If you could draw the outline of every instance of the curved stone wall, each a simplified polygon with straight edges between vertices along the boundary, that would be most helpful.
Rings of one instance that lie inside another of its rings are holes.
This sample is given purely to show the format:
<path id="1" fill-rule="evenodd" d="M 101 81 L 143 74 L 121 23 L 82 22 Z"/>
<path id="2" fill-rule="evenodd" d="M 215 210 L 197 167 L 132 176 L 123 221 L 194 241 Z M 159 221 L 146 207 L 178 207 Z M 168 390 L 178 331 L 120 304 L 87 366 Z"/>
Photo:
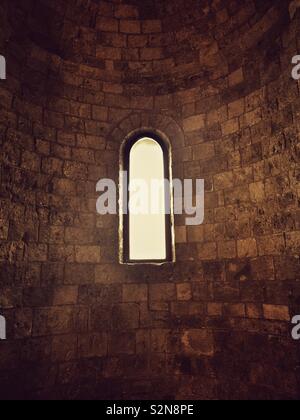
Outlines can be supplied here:
<path id="1" fill-rule="evenodd" d="M 297 52 L 299 33 L 299 14 L 290 21 L 288 1 L 155 1 L 31 1 L 3 0 L 1 6 L 0 52 L 7 60 L 7 80 L 0 82 L 0 160 L 1 164 L 0 217 L 0 307 L 8 326 L 8 340 L 0 342 L 0 367 L 1 397 L 70 398 L 299 398 L 299 345 L 291 339 L 291 317 L 299 313 L 299 255 L 300 239 L 299 216 L 299 84 L 291 78 L 291 59 Z M 174 176 L 181 178 L 204 178 L 206 183 L 205 223 L 198 227 L 186 227 L 183 216 L 176 218 L 177 264 L 160 267 L 122 266 L 118 264 L 118 217 L 96 215 L 96 182 L 103 177 L 118 178 L 119 147 L 129 132 L 140 128 L 158 129 L 169 137 L 173 146 Z"/>

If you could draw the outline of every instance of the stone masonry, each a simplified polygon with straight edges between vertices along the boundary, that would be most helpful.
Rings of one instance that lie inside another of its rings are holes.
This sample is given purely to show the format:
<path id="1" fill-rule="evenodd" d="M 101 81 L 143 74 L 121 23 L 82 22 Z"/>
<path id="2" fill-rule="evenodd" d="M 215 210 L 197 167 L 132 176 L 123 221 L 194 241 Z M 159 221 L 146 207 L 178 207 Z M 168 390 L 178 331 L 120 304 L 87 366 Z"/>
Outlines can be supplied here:
<path id="1" fill-rule="evenodd" d="M 121 399 L 125 398 L 212 399 L 300 399 L 300 344 L 291 339 L 291 317 L 300 314 L 300 165 L 299 121 L 300 111 L 299 83 L 291 78 L 291 58 L 300 52 L 300 28 L 299 11 L 290 19 L 289 1 L 275 0 L 25 0 L 2 0 L 0 6 L 0 53 L 7 59 L 7 80 L 0 80 L 0 311 L 7 321 L 7 341 L 0 341 L 0 398 Z M 128 266 L 118 264 L 118 217 L 96 215 L 96 182 L 103 177 L 117 179 L 120 145 L 128 133 L 142 128 L 159 131 L 169 138 L 172 145 L 174 178 L 205 178 L 205 223 L 199 227 L 186 227 L 183 217 L 176 217 L 176 263 L 162 266 Z"/>

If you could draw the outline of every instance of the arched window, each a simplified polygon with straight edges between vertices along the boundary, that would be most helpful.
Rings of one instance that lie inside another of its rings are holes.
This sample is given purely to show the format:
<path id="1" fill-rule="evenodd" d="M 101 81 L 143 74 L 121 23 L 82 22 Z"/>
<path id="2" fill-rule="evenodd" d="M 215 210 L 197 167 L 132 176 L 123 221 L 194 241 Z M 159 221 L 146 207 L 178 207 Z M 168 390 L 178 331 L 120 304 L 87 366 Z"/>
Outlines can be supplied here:
<path id="1" fill-rule="evenodd" d="M 171 170 L 171 156 L 169 146 L 157 136 L 147 133 L 142 135 L 135 136 L 125 143 L 122 152 L 121 175 L 122 195 L 121 234 L 122 262 L 131 264 L 146 263 L 160 264 L 174 261 L 173 240 L 174 236 L 173 232 Z"/>

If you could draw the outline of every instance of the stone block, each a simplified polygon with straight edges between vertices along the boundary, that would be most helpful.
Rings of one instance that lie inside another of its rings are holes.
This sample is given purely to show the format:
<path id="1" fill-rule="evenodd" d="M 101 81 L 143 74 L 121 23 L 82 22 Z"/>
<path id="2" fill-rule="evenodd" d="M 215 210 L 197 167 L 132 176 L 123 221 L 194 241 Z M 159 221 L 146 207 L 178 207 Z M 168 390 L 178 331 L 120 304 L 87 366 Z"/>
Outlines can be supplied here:
<path id="1" fill-rule="evenodd" d="M 135 354 L 136 350 L 136 334 L 132 332 L 122 332 L 120 333 L 113 333 L 109 336 L 108 347 L 108 351 L 110 355 L 131 355 Z"/>
<path id="2" fill-rule="evenodd" d="M 263 311 L 265 319 L 269 320 L 280 321 L 285 321 L 289 322 L 291 318 L 290 317 L 289 307 L 282 305 L 265 305 L 267 304 L 263 305 Z"/>
<path id="3" fill-rule="evenodd" d="M 22 339 L 26 338 L 31 337 L 32 333 L 33 321 L 33 313 L 32 309 L 22 308 L 21 309 L 17 309 L 15 312 L 14 329 L 14 338 L 17 339 Z"/>
<path id="4" fill-rule="evenodd" d="M 78 287 L 76 286 L 63 286 L 54 289 L 53 298 L 53 304 L 54 306 L 73 305 L 77 304 L 78 298 Z"/>
<path id="5" fill-rule="evenodd" d="M 198 329 L 193 330 L 188 330 L 183 334 L 181 338 L 181 342 L 184 354 L 196 357 L 206 356 L 207 357 L 212 357 L 214 354 L 214 338 L 211 330 L 204 329 Z"/>
<path id="6" fill-rule="evenodd" d="M 43 336 L 55 334 L 67 334 L 71 333 L 75 330 L 74 321 L 74 311 L 72 307 L 55 307 L 49 308 L 37 309 L 34 314 L 33 331 L 33 336 Z"/>
<path id="7" fill-rule="evenodd" d="M 194 243 L 192 242 L 198 242 L 202 243 L 204 240 L 204 228 L 201 224 L 200 226 L 189 226 L 187 229 L 188 242 Z"/>
<path id="8" fill-rule="evenodd" d="M 141 24 L 139 21 L 133 20 L 121 20 L 120 23 L 120 31 L 121 33 L 130 34 L 140 34 L 141 32 Z"/>
<path id="9" fill-rule="evenodd" d="M 146 34 L 151 34 L 158 33 L 162 32 L 162 24 L 160 20 L 147 20 L 142 23 L 142 32 Z"/>
<path id="10" fill-rule="evenodd" d="M 206 260 L 215 260 L 217 257 L 217 246 L 216 242 L 208 242 L 206 243 L 197 245 L 198 254 L 198 258 L 201 260 L 205 261 Z"/>
<path id="11" fill-rule="evenodd" d="M 208 303 L 207 306 L 207 312 L 208 316 L 215 317 L 221 317 L 223 313 L 223 305 L 219 303 Z"/>
<path id="12" fill-rule="evenodd" d="M 250 303 L 246 305 L 246 314 L 248 318 L 253 319 L 260 319 L 263 317 L 262 312 L 263 314 L 262 305 L 253 303 L 253 304 Z"/>
<path id="13" fill-rule="evenodd" d="M 64 228 L 59 226 L 41 226 L 40 229 L 39 238 L 41 243 L 50 244 L 62 244 L 64 241 Z"/>
<path id="14" fill-rule="evenodd" d="M 240 187 L 225 191 L 225 203 L 228 205 L 236 205 L 240 203 L 250 202 L 250 194 L 248 186 L 243 186 L 245 187 Z"/>
<path id="15" fill-rule="evenodd" d="M 276 272 L 276 279 L 279 280 L 283 281 L 288 280 L 294 280 L 299 279 L 300 267 L 300 257 L 298 256 L 279 256 L 274 258 L 274 265 L 273 265 L 272 266 L 273 272 L 273 276 L 272 278 L 273 280 Z M 273 264 L 273 259 L 271 263 Z M 275 270 L 274 268 L 275 265 Z"/>
<path id="16" fill-rule="evenodd" d="M 111 47 L 97 46 L 96 55 L 98 59 L 107 60 L 113 60 L 111 61 L 121 60 L 122 57 L 120 48 Z"/>
<path id="17" fill-rule="evenodd" d="M 53 302 L 53 289 L 49 287 L 28 287 L 30 288 L 25 288 L 23 291 L 23 306 L 33 308 L 38 307 L 48 307 L 52 306 Z"/>
<path id="18" fill-rule="evenodd" d="M 151 330 L 151 351 L 155 353 L 165 353 L 167 349 L 167 339 L 168 335 L 170 332 L 169 330 L 161 329 L 153 329 L 155 330 Z"/>
<path id="19" fill-rule="evenodd" d="M 28 260 L 31 262 L 43 262 L 47 261 L 48 247 L 47 245 L 35 244 L 30 244 L 27 250 Z"/>
<path id="20" fill-rule="evenodd" d="M 138 305 L 129 303 L 117 305 L 113 307 L 112 316 L 112 323 L 113 329 L 122 331 L 133 330 L 139 328 L 140 318 L 140 310 Z"/>
<path id="21" fill-rule="evenodd" d="M 273 259 L 270 255 L 266 257 L 261 257 L 251 260 L 251 270 L 253 277 L 255 281 L 271 281 L 275 280 L 275 270 L 277 272 L 274 267 L 274 264 Z M 282 276 L 279 278 L 283 280 Z"/>
<path id="22" fill-rule="evenodd" d="M 177 299 L 180 301 L 188 301 L 192 300 L 192 288 L 190 283 L 182 283 L 176 285 L 177 293 Z"/>
<path id="23" fill-rule="evenodd" d="M 63 172 L 66 177 L 71 179 L 74 180 L 87 180 L 88 174 L 87 166 L 83 163 L 67 161 L 66 163 L 65 161 Z"/>
<path id="24" fill-rule="evenodd" d="M 187 241 L 187 230 L 186 226 L 179 226 L 175 228 L 175 235 L 176 243 L 186 243 Z"/>
<path id="25" fill-rule="evenodd" d="M 262 120 L 262 113 L 261 108 L 258 108 L 258 109 L 245 113 L 244 115 L 240 117 L 240 122 L 241 128 L 250 127 L 251 127 L 261 122 Z"/>
<path id="26" fill-rule="evenodd" d="M 224 307 L 224 312 L 225 316 L 231 317 L 244 318 L 246 314 L 245 305 L 243 304 L 238 303 L 236 304 L 225 304 Z"/>
<path id="27" fill-rule="evenodd" d="M 52 346 L 52 362 L 62 362 L 66 363 L 77 358 L 77 336 L 71 335 L 64 335 L 62 336 L 57 336 L 53 337 Z"/>
<path id="28" fill-rule="evenodd" d="M 265 187 L 263 182 L 255 182 L 257 183 L 252 183 L 249 185 L 250 191 L 250 196 L 252 201 L 256 203 L 261 203 L 265 198 Z"/>
<path id="29" fill-rule="evenodd" d="M 239 122 L 238 118 L 234 118 L 222 123 L 222 135 L 225 136 L 231 135 L 238 132 L 239 130 Z"/>
<path id="30" fill-rule="evenodd" d="M 183 127 L 185 132 L 187 133 L 197 131 L 204 128 L 205 126 L 205 116 L 204 114 L 200 114 L 200 115 L 193 116 L 188 118 L 183 121 Z"/>
<path id="31" fill-rule="evenodd" d="M 220 259 L 231 259 L 236 257 L 236 242 L 234 241 L 222 241 L 218 242 L 218 255 Z"/>
<path id="32" fill-rule="evenodd" d="M 108 348 L 108 338 L 106 333 L 100 333 L 98 334 L 87 334 L 83 335 L 78 338 L 78 356 L 81 358 L 95 358 L 107 356 Z"/>
<path id="33" fill-rule="evenodd" d="M 228 107 L 228 113 L 229 119 L 230 119 L 241 116 L 245 111 L 245 102 L 244 98 L 243 98 L 229 104 Z"/>
<path id="34" fill-rule="evenodd" d="M 119 23 L 117 19 L 109 18 L 105 16 L 106 17 L 99 16 L 97 20 L 97 28 L 99 31 L 108 32 L 114 32 L 112 33 L 118 32 L 119 28 Z"/>
<path id="35" fill-rule="evenodd" d="M 62 131 L 58 131 L 57 137 L 58 143 L 63 145 L 66 146 L 75 146 L 76 142 L 76 137 L 74 133 L 66 132 Z"/>
<path id="36" fill-rule="evenodd" d="M 35 172 L 40 172 L 41 160 L 40 156 L 35 153 L 27 151 L 24 151 L 22 155 L 22 159 L 21 164 L 22 168 L 27 170 Z"/>
<path id="37" fill-rule="evenodd" d="M 128 19 L 132 18 L 133 19 L 137 19 L 139 16 L 139 12 L 137 7 L 133 5 L 121 4 L 117 4 L 115 10 L 115 17 L 119 19 Z"/>
<path id="38" fill-rule="evenodd" d="M 241 68 L 237 70 L 229 75 L 229 85 L 230 87 L 238 85 L 244 82 L 244 77 L 243 68 Z"/>
<path id="39" fill-rule="evenodd" d="M 123 302 L 147 302 L 148 300 L 148 285 L 144 284 L 129 284 L 127 285 L 123 285 Z"/>
<path id="40" fill-rule="evenodd" d="M 140 51 L 141 60 L 145 61 L 149 61 L 160 60 L 163 58 L 163 50 L 160 48 L 142 48 Z"/>
<path id="41" fill-rule="evenodd" d="M 95 264 L 100 263 L 101 259 L 101 254 L 100 247 L 98 246 L 76 246 L 75 249 L 75 258 L 76 262 L 80 264 L 84 264 L 88 263 Z"/>
<path id="42" fill-rule="evenodd" d="M 150 301 L 164 302 L 175 301 L 176 299 L 176 294 L 175 285 L 170 283 L 165 283 L 167 284 L 150 284 L 149 287 L 149 297 Z"/>
<path id="43" fill-rule="evenodd" d="M 96 332 L 103 333 L 103 331 L 110 331 L 112 328 L 112 306 L 108 303 L 104 304 L 106 305 L 95 305 L 91 308 L 90 321 L 91 330 L 92 332 Z"/>
<path id="44" fill-rule="evenodd" d="M 238 257 L 240 258 L 244 258 L 257 257 L 258 253 L 257 248 L 256 238 L 248 238 L 243 240 L 238 240 L 237 244 L 238 252 Z"/>
<path id="45" fill-rule="evenodd" d="M 297 232 L 291 232 L 287 233 L 286 238 L 286 243 L 287 249 L 289 252 L 291 254 L 295 256 L 299 256 L 300 252 L 300 231 L 295 231 Z"/>
<path id="46" fill-rule="evenodd" d="M 144 35 L 129 35 L 128 38 L 128 47 L 131 48 L 143 48 L 147 46 L 148 42 L 148 36 Z"/>
<path id="47" fill-rule="evenodd" d="M 150 349 L 150 331 L 145 329 L 146 330 L 138 330 L 136 333 L 136 353 L 139 354 L 148 354 L 148 353 Z"/>
<path id="48" fill-rule="evenodd" d="M 261 237 L 257 238 L 259 255 L 262 256 L 275 255 L 279 255 L 283 253 L 285 248 L 285 244 L 283 235 L 279 234 L 280 235 L 274 235 Z"/>
<path id="49" fill-rule="evenodd" d="M 216 191 L 227 189 L 230 189 L 234 187 L 234 177 L 233 172 L 225 172 L 214 176 L 214 186 Z"/>
<path id="50" fill-rule="evenodd" d="M 93 231 L 82 228 L 67 227 L 65 231 L 65 241 L 70 244 L 76 245 L 81 244 L 89 244 L 93 242 L 94 236 Z"/>
<path id="51" fill-rule="evenodd" d="M 71 263 L 75 262 L 75 253 L 74 248 L 73 246 L 59 245 L 50 245 L 49 248 L 49 261 L 52 262 L 62 262 Z"/>
<path id="52" fill-rule="evenodd" d="M 193 147 L 193 159 L 201 161 L 201 160 L 205 160 L 213 158 L 215 155 L 215 151 L 214 144 L 209 143 L 205 143 Z"/>

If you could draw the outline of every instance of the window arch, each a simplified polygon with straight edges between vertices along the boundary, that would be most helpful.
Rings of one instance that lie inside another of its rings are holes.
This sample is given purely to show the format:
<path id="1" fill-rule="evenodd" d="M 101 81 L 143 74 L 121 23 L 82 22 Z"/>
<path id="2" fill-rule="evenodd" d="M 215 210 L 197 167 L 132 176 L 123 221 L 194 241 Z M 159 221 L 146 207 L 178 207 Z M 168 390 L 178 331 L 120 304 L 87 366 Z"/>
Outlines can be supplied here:
<path id="1" fill-rule="evenodd" d="M 121 191 L 120 220 L 121 228 L 120 233 L 121 255 L 121 262 L 131 264 L 160 264 L 174 261 L 173 200 L 172 195 L 171 152 L 169 144 L 153 133 L 144 132 L 129 138 L 122 147 L 121 160 Z"/>

